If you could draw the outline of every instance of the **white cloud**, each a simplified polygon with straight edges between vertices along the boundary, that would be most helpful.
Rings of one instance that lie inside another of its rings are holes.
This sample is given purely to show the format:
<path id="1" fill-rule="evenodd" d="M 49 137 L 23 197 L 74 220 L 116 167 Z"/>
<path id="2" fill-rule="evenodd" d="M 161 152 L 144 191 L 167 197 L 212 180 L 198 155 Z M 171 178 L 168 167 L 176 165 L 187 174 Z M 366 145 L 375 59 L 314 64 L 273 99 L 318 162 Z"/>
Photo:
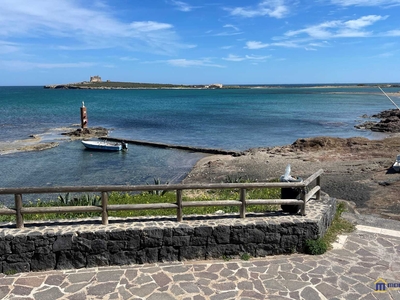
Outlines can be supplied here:
<path id="1" fill-rule="evenodd" d="M 400 36 L 400 30 L 391 30 L 393 31 L 389 31 L 384 35 L 389 36 Z"/>
<path id="2" fill-rule="evenodd" d="M 1 11 L 0 24 L 0 37 L 11 38 L 30 38 L 33 43 L 36 41 L 46 47 L 45 43 L 49 43 L 54 48 L 58 47 L 66 49 L 88 49 L 122 47 L 134 50 L 140 50 L 165 54 L 170 54 L 186 46 L 181 43 L 171 24 L 147 20 L 127 22 L 116 19 L 107 7 L 96 5 L 92 8 L 88 3 L 84 8 L 80 1 L 59 1 L 56 6 L 51 0 L 35 0 L 33 5 L 27 5 L 26 0 L 2 0 L 0 7 Z"/>
<path id="3" fill-rule="evenodd" d="M 290 37 L 297 36 L 302 34 L 306 34 L 312 38 L 321 39 L 325 39 L 339 37 L 363 37 L 370 36 L 372 33 L 368 31 L 364 31 L 363 28 L 371 25 L 380 20 L 385 20 L 388 16 L 368 15 L 370 16 L 365 16 L 358 19 L 346 21 L 330 21 L 326 22 L 299 30 L 291 31 L 286 32 L 285 36 Z"/>
<path id="4" fill-rule="evenodd" d="M 277 18 L 283 18 L 289 13 L 289 9 L 284 0 L 266 0 L 261 2 L 256 6 L 250 7 L 246 7 L 226 8 L 226 10 L 230 11 L 230 15 L 237 16 L 248 18 L 258 17 L 263 16 L 267 16 Z"/>
<path id="5" fill-rule="evenodd" d="M 144 22 L 132 22 L 130 25 L 130 27 L 136 30 L 141 33 L 146 32 L 163 30 L 167 29 L 171 29 L 173 26 L 169 24 L 164 23 L 160 23 L 151 21 L 146 21 Z"/>
<path id="6" fill-rule="evenodd" d="M 120 57 L 120 60 L 125 61 L 138 61 L 138 59 L 137 58 L 129 57 Z"/>
<path id="7" fill-rule="evenodd" d="M 189 12 L 195 9 L 199 7 L 192 6 L 186 3 L 186 2 L 171 0 L 170 3 L 175 6 L 177 10 L 184 12 Z"/>
<path id="8" fill-rule="evenodd" d="M 246 60 L 253 61 L 264 61 L 269 58 L 271 57 L 269 56 L 258 56 L 252 55 L 238 56 L 233 54 L 229 54 L 228 57 L 223 58 L 223 60 L 238 62 L 243 61 L 248 61 Z"/>
<path id="9" fill-rule="evenodd" d="M 246 47 L 244 48 L 253 49 L 260 49 L 264 48 L 269 47 L 269 44 L 267 44 L 257 41 L 249 41 L 247 42 L 246 43 Z"/>
<path id="10" fill-rule="evenodd" d="M 231 24 L 227 24 L 222 27 L 227 28 L 231 28 L 235 30 L 235 31 L 239 31 L 239 29 L 235 26 Z"/>
<path id="11" fill-rule="evenodd" d="M 332 0 L 332 3 L 335 4 L 343 6 L 395 6 L 400 5 L 400 0 Z"/>
<path id="12" fill-rule="evenodd" d="M 172 66 L 183 67 L 213 67 L 224 68 L 224 66 L 216 64 L 211 63 L 208 59 L 201 60 L 197 60 L 177 59 L 170 59 L 172 60 L 167 60 L 166 63 L 172 65 Z"/>

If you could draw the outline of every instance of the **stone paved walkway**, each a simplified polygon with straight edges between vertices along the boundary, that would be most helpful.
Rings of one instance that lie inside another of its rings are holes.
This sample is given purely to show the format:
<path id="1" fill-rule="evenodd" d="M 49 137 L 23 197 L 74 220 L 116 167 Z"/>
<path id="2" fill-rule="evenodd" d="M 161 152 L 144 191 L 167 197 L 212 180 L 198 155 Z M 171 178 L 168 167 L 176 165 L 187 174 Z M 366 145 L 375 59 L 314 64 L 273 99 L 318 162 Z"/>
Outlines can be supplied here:
<path id="1" fill-rule="evenodd" d="M 106 267 L 87 269 L 54 271 L 8 275 L 0 275 L 0 299 L 38 299 L 42 300 L 69 299 L 132 299 L 161 300 L 180 299 L 195 300 L 208 299 L 212 300 L 239 299 L 358 299 L 400 299 L 400 289 L 388 288 L 384 291 L 376 292 L 376 281 L 400 285 L 400 231 L 362 225 L 358 225 L 357 230 L 346 236 L 341 236 L 333 249 L 320 256 L 297 254 L 244 260 L 216 261 L 190 261 L 173 263 L 116 267 Z"/>

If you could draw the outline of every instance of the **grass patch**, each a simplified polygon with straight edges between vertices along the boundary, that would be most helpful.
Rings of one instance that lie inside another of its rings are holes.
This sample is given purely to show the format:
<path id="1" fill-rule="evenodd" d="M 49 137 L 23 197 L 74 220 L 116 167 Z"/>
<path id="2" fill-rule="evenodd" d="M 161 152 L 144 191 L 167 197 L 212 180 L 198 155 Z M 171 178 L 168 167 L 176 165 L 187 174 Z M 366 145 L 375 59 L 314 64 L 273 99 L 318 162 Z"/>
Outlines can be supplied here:
<path id="1" fill-rule="evenodd" d="M 331 225 L 328 229 L 322 240 L 326 242 L 329 250 L 333 247 L 331 245 L 337 240 L 337 236 L 343 233 L 349 233 L 355 230 L 355 225 L 350 222 L 346 220 L 341 217 L 342 213 L 347 211 L 346 206 L 343 202 L 339 202 L 337 205 L 336 212 L 333 221 Z"/>
<path id="2" fill-rule="evenodd" d="M 342 213 L 346 211 L 346 205 L 342 202 L 338 202 L 335 215 L 331 225 L 327 230 L 323 237 L 316 240 L 310 240 L 306 241 L 306 253 L 314 255 L 319 255 L 325 253 L 328 249 L 332 249 L 332 245 L 337 239 L 338 235 L 345 233 L 349 233 L 355 230 L 355 226 L 350 222 L 346 220 L 341 217 Z"/>

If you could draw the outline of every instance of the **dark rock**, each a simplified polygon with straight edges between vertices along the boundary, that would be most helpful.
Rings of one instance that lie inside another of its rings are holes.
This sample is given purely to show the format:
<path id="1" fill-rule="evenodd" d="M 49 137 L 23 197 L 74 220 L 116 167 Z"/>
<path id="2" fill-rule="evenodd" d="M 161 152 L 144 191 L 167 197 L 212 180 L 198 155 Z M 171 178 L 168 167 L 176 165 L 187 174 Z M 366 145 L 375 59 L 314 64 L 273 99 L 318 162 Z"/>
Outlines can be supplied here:
<path id="1" fill-rule="evenodd" d="M 53 252 L 63 251 L 64 250 L 68 250 L 72 249 L 72 235 L 62 235 L 64 236 L 59 236 L 56 240 L 53 245 Z"/>
<path id="2" fill-rule="evenodd" d="M 110 263 L 110 257 L 109 253 L 105 252 L 104 253 L 92 255 L 88 255 L 87 258 L 87 266 L 85 267 L 91 267 L 104 266 L 108 266 Z"/>
<path id="3" fill-rule="evenodd" d="M 0 243 L 0 255 L 3 255 L 12 253 L 11 246 L 11 242 L 9 241 L 1 240 Z"/>
<path id="4" fill-rule="evenodd" d="M 70 251 L 60 251 L 58 255 L 57 256 L 57 262 L 56 269 L 72 269 L 77 268 L 75 269 L 86 267 L 86 258 L 84 254 L 80 252 Z"/>
<path id="5" fill-rule="evenodd" d="M 91 248 L 91 241 L 82 237 L 76 236 L 74 236 L 73 239 L 73 247 L 72 245 L 73 250 L 83 251 L 86 252 L 90 250 Z"/>
<path id="6" fill-rule="evenodd" d="M 94 128 L 79 128 L 71 132 L 62 133 L 62 135 L 65 135 L 73 137 L 85 137 L 83 138 L 92 137 L 103 137 L 108 135 L 108 130 L 105 128 L 100 127 L 96 127 Z"/>
<path id="7" fill-rule="evenodd" d="M 91 242 L 91 253 L 101 253 L 107 250 L 107 241 L 100 239 L 96 239 Z"/>
<path id="8" fill-rule="evenodd" d="M 158 248 L 147 248 L 137 252 L 137 262 L 140 264 L 149 263 L 153 263 L 158 261 Z"/>
<path id="9" fill-rule="evenodd" d="M 30 265 L 28 262 L 24 262 L 12 263 L 3 262 L 3 273 L 7 274 L 8 273 L 16 273 L 29 272 L 30 270 Z"/>
<path id="10" fill-rule="evenodd" d="M 372 131 L 379 132 L 386 132 L 395 133 L 400 132 L 400 110 L 398 109 L 393 109 L 391 110 L 386 110 L 372 116 L 372 117 L 381 119 L 381 121 L 380 122 L 376 122 L 368 121 L 364 123 L 355 126 L 356 128 L 361 129 L 368 129 Z"/>
<path id="11" fill-rule="evenodd" d="M 151 229 L 147 229 L 143 230 L 142 235 L 142 247 L 147 248 L 158 247 L 162 246 L 163 240 L 163 230 L 158 228 L 149 228 Z"/>
<path id="12" fill-rule="evenodd" d="M 200 226 L 201 227 L 196 227 L 194 230 L 194 236 L 203 237 L 207 237 L 212 235 L 212 227 Z"/>
<path id="13" fill-rule="evenodd" d="M 166 262 L 176 261 L 180 260 L 179 255 L 179 250 L 173 247 L 162 247 L 159 254 L 159 260 L 163 262 L 168 261 Z"/>
<path id="14" fill-rule="evenodd" d="M 110 255 L 110 265 L 127 265 L 131 264 L 136 263 L 136 254 L 135 252 L 125 251 L 120 251 L 120 252 L 113 254 Z"/>
<path id="15" fill-rule="evenodd" d="M 204 246 L 186 246 L 180 248 L 180 259 L 183 260 L 188 259 L 186 260 L 195 259 L 206 259 L 206 247 Z"/>
<path id="16" fill-rule="evenodd" d="M 221 244 L 228 244 L 230 241 L 230 227 L 228 226 L 218 226 L 213 229 L 213 236 L 215 239 L 216 243 Z"/>
<path id="17" fill-rule="evenodd" d="M 31 271 L 39 271 L 50 270 L 54 270 L 56 266 L 56 256 L 54 253 L 50 252 L 50 248 L 48 253 L 40 253 L 38 252 L 33 255 L 31 262 Z"/>

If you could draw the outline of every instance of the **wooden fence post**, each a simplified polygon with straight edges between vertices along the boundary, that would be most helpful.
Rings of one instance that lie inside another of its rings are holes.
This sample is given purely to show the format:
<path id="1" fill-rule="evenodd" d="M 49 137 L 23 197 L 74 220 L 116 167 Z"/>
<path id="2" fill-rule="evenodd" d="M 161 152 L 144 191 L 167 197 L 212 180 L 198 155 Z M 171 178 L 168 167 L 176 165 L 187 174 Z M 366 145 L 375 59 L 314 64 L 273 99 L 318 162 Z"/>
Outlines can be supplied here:
<path id="1" fill-rule="evenodd" d="M 182 203 L 182 190 L 178 189 L 177 191 L 176 189 L 177 209 L 177 220 L 178 222 L 182 222 L 183 218 Z"/>
<path id="2" fill-rule="evenodd" d="M 245 188 L 241 188 L 240 191 L 240 199 L 241 203 L 240 210 L 240 218 L 245 218 L 246 212 L 246 190 Z"/>
<path id="3" fill-rule="evenodd" d="M 321 180 L 321 176 L 318 176 L 316 179 L 316 185 L 320 187 L 320 188 L 317 192 L 316 194 L 316 198 L 317 200 L 321 200 Z"/>
<path id="4" fill-rule="evenodd" d="M 23 216 L 21 212 L 22 208 L 22 194 L 15 194 L 15 200 L 16 218 L 16 228 L 24 228 Z"/>
<path id="5" fill-rule="evenodd" d="M 301 200 L 303 200 L 303 204 L 301 206 L 301 215 L 304 216 L 306 215 L 306 194 L 307 196 L 306 189 L 304 188 L 302 188 L 301 195 Z"/>
<path id="6" fill-rule="evenodd" d="M 106 192 L 101 192 L 102 210 L 102 224 L 104 225 L 108 225 L 108 213 L 107 209 L 108 201 L 108 193 Z"/>

